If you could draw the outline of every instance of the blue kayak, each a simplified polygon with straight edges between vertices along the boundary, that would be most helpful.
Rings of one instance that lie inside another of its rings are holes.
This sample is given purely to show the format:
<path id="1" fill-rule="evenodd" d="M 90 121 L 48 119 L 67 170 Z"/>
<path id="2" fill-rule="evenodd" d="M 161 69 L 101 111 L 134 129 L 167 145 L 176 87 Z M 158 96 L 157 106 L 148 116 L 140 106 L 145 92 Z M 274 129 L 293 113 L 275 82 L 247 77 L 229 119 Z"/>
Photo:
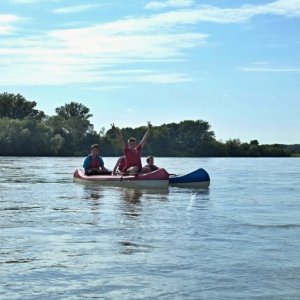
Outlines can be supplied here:
<path id="1" fill-rule="evenodd" d="M 171 186 L 182 187 L 194 187 L 206 189 L 209 187 L 210 183 L 210 179 L 209 175 L 203 168 L 199 168 L 199 169 L 183 175 L 170 175 L 169 179 L 169 183 Z"/>

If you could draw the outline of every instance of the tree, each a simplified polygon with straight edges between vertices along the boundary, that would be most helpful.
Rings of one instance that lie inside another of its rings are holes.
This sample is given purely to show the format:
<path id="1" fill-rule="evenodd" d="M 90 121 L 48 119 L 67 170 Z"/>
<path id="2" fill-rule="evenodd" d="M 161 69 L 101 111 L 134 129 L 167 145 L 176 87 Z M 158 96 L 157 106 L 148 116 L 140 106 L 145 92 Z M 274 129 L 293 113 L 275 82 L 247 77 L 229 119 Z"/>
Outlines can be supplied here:
<path id="1" fill-rule="evenodd" d="M 170 129 L 165 126 L 161 127 L 157 127 L 153 128 L 153 129 L 150 136 L 149 147 L 151 149 L 150 154 L 154 154 L 157 156 L 176 156 L 176 150 L 172 145 L 172 139 L 170 136 Z"/>
<path id="2" fill-rule="evenodd" d="M 17 95 L 9 93 L 2 93 L 0 96 L 0 118 L 21 119 L 25 119 L 25 118 L 29 119 L 42 120 L 45 116 L 44 112 L 33 108 L 36 106 L 36 102 L 32 101 L 27 101 L 22 95 L 18 94 Z"/>
<path id="3" fill-rule="evenodd" d="M 214 132 L 210 130 L 210 125 L 208 122 L 201 120 L 194 121 L 190 120 L 186 120 L 179 123 L 180 124 L 173 123 L 165 125 L 169 130 L 169 135 L 170 142 L 168 143 L 172 146 L 173 155 L 176 156 L 180 155 L 181 156 L 202 156 L 209 155 L 209 146 L 211 142 L 215 140 L 214 136 L 215 136 Z"/>
<path id="4" fill-rule="evenodd" d="M 80 103 L 72 102 L 56 108 L 56 115 L 48 117 L 41 111 L 35 109 L 36 102 L 27 100 L 19 94 L 1 93 L 0 98 L 0 155 L 85 155 L 91 144 L 100 143 L 103 156 L 121 155 L 120 147 L 111 128 L 107 132 L 104 127 L 98 132 L 94 131 L 94 127 L 89 120 L 92 116 L 89 109 Z M 148 155 L 177 157 L 182 156 L 188 157 L 238 156 L 283 156 L 300 155 L 300 145 L 283 145 L 279 144 L 269 145 L 259 145 L 258 140 L 252 140 L 248 143 L 243 143 L 238 139 L 230 139 L 225 143 L 217 141 L 209 123 L 202 120 L 186 120 L 179 123 L 171 123 L 153 127 L 149 138 L 142 155 Z M 125 139 L 133 136 L 139 141 L 145 133 L 144 126 L 136 128 L 122 128 L 121 131 Z"/>
<path id="5" fill-rule="evenodd" d="M 49 141 L 50 145 L 49 146 L 49 150 L 55 155 L 59 154 L 61 150 L 63 145 L 64 145 L 64 139 L 60 134 L 56 134 L 56 135 L 52 137 Z"/>
<path id="6" fill-rule="evenodd" d="M 241 143 L 240 139 L 229 139 L 225 144 L 227 151 L 228 155 L 234 157 L 241 156 L 240 150 L 241 144 Z"/>
<path id="7" fill-rule="evenodd" d="M 249 146 L 249 148 L 248 155 L 252 157 L 259 157 L 260 155 L 259 143 L 258 140 L 251 140 Z"/>
<path id="8" fill-rule="evenodd" d="M 74 102 L 71 102 L 55 109 L 57 115 L 49 118 L 47 122 L 49 126 L 53 127 L 55 133 L 60 135 L 65 141 L 65 151 L 64 155 L 70 155 L 77 154 L 79 155 L 85 152 L 86 147 L 85 143 L 90 140 L 98 140 L 99 142 L 99 137 L 95 138 L 95 133 L 92 125 L 88 119 L 93 115 L 89 113 L 89 109 L 82 104 Z"/>
<path id="9" fill-rule="evenodd" d="M 18 119 L 0 118 L 0 155 L 20 155 L 24 156 L 27 155 L 54 155 L 58 154 L 63 144 L 63 139 L 58 135 L 53 135 L 53 130 L 42 122 L 36 120 L 24 119 Z"/>
<path id="10" fill-rule="evenodd" d="M 65 105 L 57 108 L 55 110 L 58 116 L 60 116 L 66 120 L 74 119 L 87 120 L 94 115 L 89 113 L 90 110 L 82 104 L 76 102 L 72 102 L 70 103 Z"/>

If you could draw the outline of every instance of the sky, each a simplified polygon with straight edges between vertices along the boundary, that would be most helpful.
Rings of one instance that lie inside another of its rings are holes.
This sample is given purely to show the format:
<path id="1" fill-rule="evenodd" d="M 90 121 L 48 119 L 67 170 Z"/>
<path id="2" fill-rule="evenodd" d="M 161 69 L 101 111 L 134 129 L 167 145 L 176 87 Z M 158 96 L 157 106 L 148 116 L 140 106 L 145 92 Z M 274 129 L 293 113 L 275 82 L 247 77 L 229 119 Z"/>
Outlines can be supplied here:
<path id="1" fill-rule="evenodd" d="M 160 0 L 156 1 L 146 0 L 1 0 L 0 21 L 0 93 L 19 93 L 29 101 L 37 102 L 36 108 L 42 110 L 48 115 L 55 115 L 55 109 L 73 101 L 84 105 L 90 109 L 95 130 L 108 129 L 112 123 L 121 128 L 145 126 L 150 120 L 154 126 L 187 120 L 204 120 L 210 124 L 217 140 L 224 142 L 230 139 L 240 139 L 243 143 L 257 139 L 261 145 L 277 143 L 288 144 L 300 143 L 300 0 Z"/>

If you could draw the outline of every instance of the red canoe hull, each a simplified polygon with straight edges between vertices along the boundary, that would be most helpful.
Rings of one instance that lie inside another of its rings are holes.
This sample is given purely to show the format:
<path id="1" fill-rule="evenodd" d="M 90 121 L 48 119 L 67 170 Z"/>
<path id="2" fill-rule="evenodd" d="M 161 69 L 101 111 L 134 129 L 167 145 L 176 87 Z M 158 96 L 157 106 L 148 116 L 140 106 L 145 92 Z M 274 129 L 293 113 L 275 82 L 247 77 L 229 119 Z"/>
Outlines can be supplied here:
<path id="1" fill-rule="evenodd" d="M 85 175 L 83 170 L 79 169 L 75 170 L 73 177 L 74 181 L 79 182 L 94 182 L 100 185 L 118 186 L 122 187 L 143 188 L 168 188 L 169 182 L 169 173 L 164 169 L 162 168 L 152 172 L 134 175 L 128 175 L 124 176 L 120 175 L 95 175 L 89 176 Z"/>

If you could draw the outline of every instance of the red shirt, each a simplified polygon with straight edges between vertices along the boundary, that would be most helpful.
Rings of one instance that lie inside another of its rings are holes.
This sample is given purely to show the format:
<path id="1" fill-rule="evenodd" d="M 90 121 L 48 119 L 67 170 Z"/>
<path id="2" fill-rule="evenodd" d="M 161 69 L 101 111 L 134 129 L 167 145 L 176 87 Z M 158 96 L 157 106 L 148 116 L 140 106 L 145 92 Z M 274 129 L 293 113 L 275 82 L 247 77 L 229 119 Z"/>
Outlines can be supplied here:
<path id="1" fill-rule="evenodd" d="M 125 170 L 133 166 L 138 166 L 136 167 L 142 168 L 141 157 L 142 146 L 143 145 L 139 144 L 133 149 L 132 149 L 127 146 L 126 147 L 124 150 L 124 154 L 126 158 L 126 161 Z"/>

